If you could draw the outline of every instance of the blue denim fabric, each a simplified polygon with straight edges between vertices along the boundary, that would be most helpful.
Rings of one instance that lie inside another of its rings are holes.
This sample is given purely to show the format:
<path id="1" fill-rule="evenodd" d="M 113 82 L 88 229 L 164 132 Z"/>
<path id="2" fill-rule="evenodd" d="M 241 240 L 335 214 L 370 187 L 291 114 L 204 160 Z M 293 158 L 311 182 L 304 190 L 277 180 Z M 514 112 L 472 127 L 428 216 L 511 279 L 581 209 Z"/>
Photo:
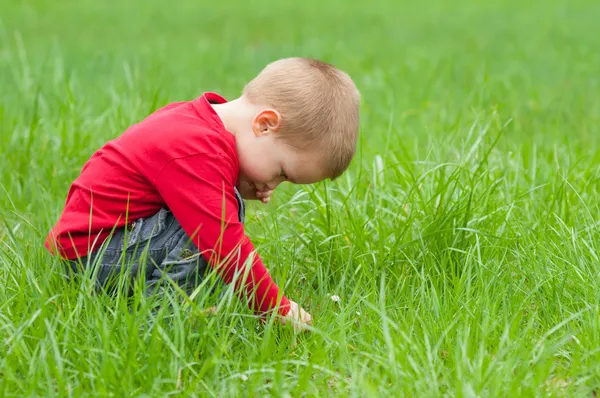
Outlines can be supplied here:
<path id="1" fill-rule="evenodd" d="M 83 267 L 94 267 L 92 274 L 97 287 L 112 290 L 119 275 L 123 273 L 128 275 L 131 287 L 136 278 L 146 278 L 147 294 L 153 293 L 158 289 L 175 281 L 189 296 L 201 282 L 208 267 L 207 262 L 185 232 L 173 214 L 167 209 L 162 209 L 150 218 L 138 219 L 124 228 L 116 230 L 101 246 L 97 251 L 77 261 L 69 261 L 67 272 L 69 276 L 81 272 Z M 235 192 L 238 203 L 239 220 L 243 223 L 245 218 L 245 203 L 236 188 Z"/>

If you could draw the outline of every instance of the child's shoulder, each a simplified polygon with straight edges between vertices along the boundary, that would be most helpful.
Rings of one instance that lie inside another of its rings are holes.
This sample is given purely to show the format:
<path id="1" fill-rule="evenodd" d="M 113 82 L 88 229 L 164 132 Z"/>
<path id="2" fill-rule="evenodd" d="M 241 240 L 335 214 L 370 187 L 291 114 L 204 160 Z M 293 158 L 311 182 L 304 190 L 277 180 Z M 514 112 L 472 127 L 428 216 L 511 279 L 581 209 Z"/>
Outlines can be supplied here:
<path id="1" fill-rule="evenodd" d="M 164 155 L 177 157 L 188 156 L 199 153 L 210 153 L 223 152 L 230 153 L 235 147 L 235 140 L 231 134 L 224 131 L 223 126 L 215 122 L 213 118 L 199 114 L 191 101 L 172 103 L 159 109 L 140 122 L 127 129 L 116 141 L 136 152 L 140 152 L 150 155 L 160 151 Z"/>

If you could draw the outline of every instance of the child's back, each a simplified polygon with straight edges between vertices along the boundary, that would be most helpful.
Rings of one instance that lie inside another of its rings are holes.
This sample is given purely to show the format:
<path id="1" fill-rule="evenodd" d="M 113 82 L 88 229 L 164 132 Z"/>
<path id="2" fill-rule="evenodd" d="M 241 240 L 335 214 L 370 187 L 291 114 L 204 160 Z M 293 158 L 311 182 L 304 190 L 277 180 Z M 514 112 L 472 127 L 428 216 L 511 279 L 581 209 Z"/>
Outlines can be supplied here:
<path id="1" fill-rule="evenodd" d="M 99 246 L 114 228 L 119 228 L 140 218 L 149 217 L 165 207 L 185 218 L 193 205 L 200 205 L 201 197 L 193 197 L 192 203 L 183 203 L 193 190 L 205 192 L 205 188 L 198 177 L 208 172 L 209 161 L 217 159 L 219 174 L 227 178 L 229 185 L 235 185 L 238 169 L 234 135 L 227 132 L 209 102 L 221 103 L 226 101 L 215 94 L 210 93 L 190 102 L 171 104 L 155 112 L 141 122 L 129 128 L 124 134 L 106 144 L 92 156 L 70 188 L 64 212 L 48 238 L 47 246 L 52 249 L 55 240 L 62 256 L 71 260 L 85 256 Z M 179 190 L 186 190 L 183 198 L 172 194 Z M 173 197 L 169 204 L 165 204 L 165 197 Z M 195 231 L 201 224 L 194 224 L 191 230 Z M 171 162 L 175 162 L 180 167 L 175 168 Z M 206 180 L 212 178 L 207 174 Z"/>

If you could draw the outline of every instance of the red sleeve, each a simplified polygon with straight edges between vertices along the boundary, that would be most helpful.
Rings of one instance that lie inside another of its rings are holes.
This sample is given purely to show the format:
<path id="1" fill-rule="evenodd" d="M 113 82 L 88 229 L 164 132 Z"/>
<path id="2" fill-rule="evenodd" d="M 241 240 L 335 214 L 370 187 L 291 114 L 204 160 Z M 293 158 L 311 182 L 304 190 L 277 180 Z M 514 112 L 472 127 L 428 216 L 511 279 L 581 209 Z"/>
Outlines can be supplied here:
<path id="1" fill-rule="evenodd" d="M 239 221 L 238 206 L 231 180 L 233 172 L 230 162 L 218 155 L 206 155 L 202 154 L 173 160 L 163 168 L 155 182 L 155 187 L 187 234 L 197 246 L 212 267 L 216 267 L 219 273 L 226 283 L 231 283 L 236 273 L 240 271 L 235 287 L 239 297 L 251 297 L 250 302 L 254 311 L 261 313 L 268 312 L 276 307 L 279 290 L 258 255 L 254 253 L 253 263 L 249 271 L 243 269 L 244 263 L 254 251 L 254 247 L 244 232 L 243 224 Z M 279 305 L 279 313 L 284 316 L 289 310 L 289 300 L 282 295 Z"/>

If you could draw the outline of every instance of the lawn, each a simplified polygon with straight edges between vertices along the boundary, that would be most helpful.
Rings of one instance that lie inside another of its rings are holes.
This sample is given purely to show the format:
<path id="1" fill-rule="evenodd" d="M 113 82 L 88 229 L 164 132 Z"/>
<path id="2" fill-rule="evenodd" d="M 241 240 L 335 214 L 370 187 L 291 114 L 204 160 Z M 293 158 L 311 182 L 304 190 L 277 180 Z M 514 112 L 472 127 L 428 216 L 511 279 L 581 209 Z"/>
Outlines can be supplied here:
<path id="1" fill-rule="evenodd" d="M 600 386 L 600 63 L 600 3 L 594 0 L 404 1 L 225 1 L 221 2 L 136 0 L 3 0 L 0 9 L 0 396 L 265 396 L 595 396 Z M 292 55 L 315 57 L 334 63 L 353 77 L 362 93 L 360 146 L 350 170 L 336 181 L 309 186 L 281 185 L 269 205 L 249 204 L 247 230 L 278 284 L 314 316 L 314 330 L 304 334 L 256 319 L 228 289 L 220 301 L 202 292 L 183 304 L 173 295 L 171 306 L 154 316 L 140 288 L 132 299 L 93 293 L 90 282 L 70 283 L 61 277 L 62 267 L 42 248 L 45 236 L 60 214 L 70 184 L 93 151 L 157 108 L 170 102 L 192 99 L 209 90 L 234 99 L 248 81 L 269 61 Z M 203 310 L 218 303 L 216 316 Z"/>

